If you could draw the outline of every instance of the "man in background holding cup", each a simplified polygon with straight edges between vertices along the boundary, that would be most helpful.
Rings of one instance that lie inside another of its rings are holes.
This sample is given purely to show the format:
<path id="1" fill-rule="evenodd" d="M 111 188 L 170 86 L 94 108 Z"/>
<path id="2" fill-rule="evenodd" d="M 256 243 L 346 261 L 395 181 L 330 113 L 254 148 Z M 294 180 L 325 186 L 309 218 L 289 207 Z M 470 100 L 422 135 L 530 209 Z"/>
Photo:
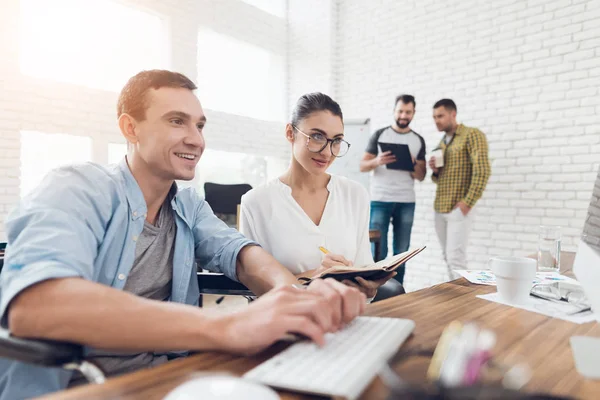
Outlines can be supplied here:
<path id="1" fill-rule="evenodd" d="M 433 107 L 433 118 L 438 130 L 446 132 L 444 136 L 430 158 L 429 165 L 433 172 L 432 179 L 437 185 L 436 196 L 434 204 L 435 214 L 435 228 L 441 245 L 444 258 L 447 264 L 450 279 L 456 279 L 460 276 L 452 271 L 467 268 L 467 260 L 466 253 L 470 229 L 473 216 L 472 209 L 481 197 L 488 181 L 491 171 L 488 155 L 488 146 L 486 136 L 479 129 L 468 127 L 456 122 L 457 108 L 453 100 L 449 99 L 440 99 Z"/>

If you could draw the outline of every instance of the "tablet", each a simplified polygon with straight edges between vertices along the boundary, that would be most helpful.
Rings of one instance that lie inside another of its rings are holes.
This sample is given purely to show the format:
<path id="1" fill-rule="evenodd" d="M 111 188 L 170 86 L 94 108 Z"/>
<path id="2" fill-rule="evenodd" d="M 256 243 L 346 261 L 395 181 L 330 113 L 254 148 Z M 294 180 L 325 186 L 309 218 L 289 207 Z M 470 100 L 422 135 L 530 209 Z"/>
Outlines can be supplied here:
<path id="1" fill-rule="evenodd" d="M 398 170 L 402 170 L 414 172 L 414 166 L 410 152 L 409 146 L 405 144 L 383 143 L 377 143 L 380 147 L 382 152 L 389 151 L 396 157 L 396 161 L 385 166 L 389 169 Z"/>

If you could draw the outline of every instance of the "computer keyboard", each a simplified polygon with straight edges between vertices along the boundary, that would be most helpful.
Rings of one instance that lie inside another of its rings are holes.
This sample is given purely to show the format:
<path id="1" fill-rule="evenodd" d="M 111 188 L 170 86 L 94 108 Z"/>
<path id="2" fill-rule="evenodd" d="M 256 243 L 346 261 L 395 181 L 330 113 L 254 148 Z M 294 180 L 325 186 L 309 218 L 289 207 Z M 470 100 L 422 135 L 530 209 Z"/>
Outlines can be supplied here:
<path id="1" fill-rule="evenodd" d="M 388 359 L 393 355 L 412 332 L 415 325 L 413 321 L 404 319 L 369 317 L 358 317 L 339 332 L 326 335 L 326 345 L 321 348 L 313 342 L 305 341 L 296 343 L 280 353 L 247 372 L 243 377 L 276 388 L 328 396 L 337 396 L 353 400 L 358 397 Z"/>

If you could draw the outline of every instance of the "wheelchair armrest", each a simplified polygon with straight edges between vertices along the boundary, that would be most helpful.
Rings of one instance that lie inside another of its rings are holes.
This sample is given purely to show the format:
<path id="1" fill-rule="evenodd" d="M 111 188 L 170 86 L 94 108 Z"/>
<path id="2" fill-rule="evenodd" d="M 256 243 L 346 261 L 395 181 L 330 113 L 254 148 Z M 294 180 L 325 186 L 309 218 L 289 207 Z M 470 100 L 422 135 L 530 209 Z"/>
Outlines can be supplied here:
<path id="1" fill-rule="evenodd" d="M 234 281 L 222 274 L 203 271 L 198 271 L 197 276 L 200 292 L 202 294 L 228 295 L 232 295 L 255 296 L 247 287 L 240 283 Z"/>
<path id="2" fill-rule="evenodd" d="M 0 357 L 16 360 L 35 365 L 45 366 L 60 367 L 69 363 L 77 363 L 81 361 L 83 357 L 83 346 L 64 342 L 36 339 L 25 339 L 12 336 L 8 330 L 0 327 Z"/>

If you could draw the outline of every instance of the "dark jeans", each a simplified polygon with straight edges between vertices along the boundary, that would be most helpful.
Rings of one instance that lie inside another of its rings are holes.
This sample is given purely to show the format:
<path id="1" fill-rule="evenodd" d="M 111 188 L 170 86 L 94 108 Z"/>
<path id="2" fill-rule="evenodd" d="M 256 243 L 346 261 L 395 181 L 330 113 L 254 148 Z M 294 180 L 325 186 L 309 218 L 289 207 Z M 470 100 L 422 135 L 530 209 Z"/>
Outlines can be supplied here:
<path id="1" fill-rule="evenodd" d="M 415 203 L 406 203 L 388 202 L 372 201 L 370 213 L 370 229 L 376 229 L 381 232 L 380 247 L 380 254 L 373 254 L 374 260 L 378 261 L 387 257 L 388 251 L 388 246 L 387 242 L 390 219 L 393 226 L 393 255 L 399 254 L 409 249 L 411 232 L 414 219 Z M 397 270 L 398 274 L 394 278 L 402 284 L 405 273 L 405 266 L 403 263 Z M 372 244 L 372 253 L 375 253 L 374 246 Z"/>

